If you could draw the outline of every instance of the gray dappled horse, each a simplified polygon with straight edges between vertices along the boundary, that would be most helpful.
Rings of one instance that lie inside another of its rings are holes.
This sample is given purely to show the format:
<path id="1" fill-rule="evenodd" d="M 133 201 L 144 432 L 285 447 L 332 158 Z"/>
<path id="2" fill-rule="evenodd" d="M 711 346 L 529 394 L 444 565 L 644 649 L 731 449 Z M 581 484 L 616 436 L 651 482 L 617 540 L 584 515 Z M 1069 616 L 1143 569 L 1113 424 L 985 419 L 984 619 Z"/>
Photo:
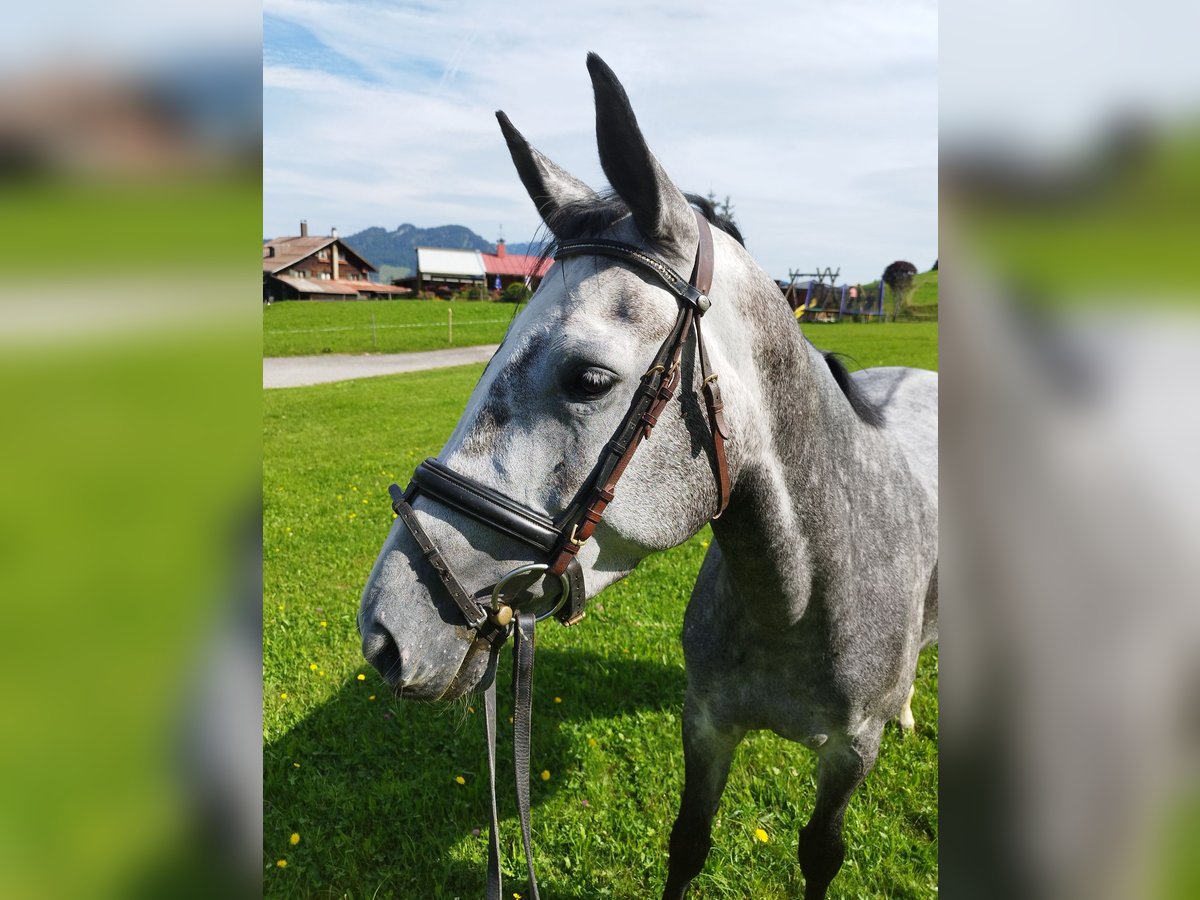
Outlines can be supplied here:
<path id="1" fill-rule="evenodd" d="M 686 611 L 683 636 L 688 682 L 683 717 L 685 788 L 672 836 L 665 897 L 681 898 L 711 849 L 711 825 L 736 746 L 749 729 L 768 729 L 811 748 L 819 758 L 816 809 L 799 836 L 798 856 L 809 900 L 822 898 L 843 860 L 842 822 L 848 800 L 873 766 L 887 719 L 913 726 L 909 706 L 919 650 L 937 641 L 937 375 L 926 371 L 884 367 L 848 374 L 804 339 L 775 283 L 716 220 L 713 277 L 703 335 L 724 395 L 731 493 Z M 551 518 L 562 511 L 586 482 L 676 316 L 676 300 L 643 270 L 606 256 L 572 255 L 557 261 L 489 364 L 437 461 Z M 599 155 L 614 193 L 602 197 L 538 152 L 498 113 L 519 177 L 557 241 L 600 237 L 644 249 L 680 272 L 692 271 L 700 228 L 691 207 L 648 149 L 621 84 L 598 56 L 588 56 L 596 103 Z M 682 544 L 708 522 L 719 505 L 709 424 L 700 397 L 701 368 L 691 347 L 682 358 L 682 386 L 627 469 L 603 520 L 577 553 L 590 597 L 626 575 L 648 554 Z M 491 672 L 496 650 L 470 629 L 438 583 L 404 521 L 396 520 L 369 578 L 358 615 L 365 656 L 404 698 L 449 699 L 479 688 Z M 465 584 L 490 586 L 530 560 L 528 547 L 429 496 L 412 501 L 421 527 Z"/>

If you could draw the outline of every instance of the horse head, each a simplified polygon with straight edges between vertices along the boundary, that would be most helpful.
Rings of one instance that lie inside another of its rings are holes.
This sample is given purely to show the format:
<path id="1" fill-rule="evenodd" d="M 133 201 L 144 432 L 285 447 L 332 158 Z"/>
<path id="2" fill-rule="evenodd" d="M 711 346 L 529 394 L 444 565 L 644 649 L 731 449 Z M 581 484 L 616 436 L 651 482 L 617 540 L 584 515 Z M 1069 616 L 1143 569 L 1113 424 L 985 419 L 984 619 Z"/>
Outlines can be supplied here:
<path id="1" fill-rule="evenodd" d="M 559 522 L 593 480 L 626 420 L 649 366 L 679 320 L 681 303 L 649 269 L 618 257 L 565 251 L 582 239 L 599 239 L 638 249 L 686 277 L 696 263 L 701 231 L 709 229 L 649 150 L 624 89 L 608 66 L 593 54 L 587 59 L 595 93 L 598 152 L 612 191 L 601 196 L 531 146 L 501 111 L 496 115 L 520 178 L 553 239 L 556 261 L 490 361 L 436 462 L 425 467 L 426 481 L 440 479 L 441 490 L 417 491 L 406 514 L 395 520 L 364 589 L 358 618 L 364 655 L 401 696 L 416 699 L 450 699 L 478 688 L 488 675 L 493 644 L 483 640 L 437 570 L 443 560 L 472 603 L 487 610 L 493 587 L 517 568 L 546 561 L 545 554 L 454 501 L 455 477 L 470 485 L 476 499 L 530 512 L 524 517 Z M 573 550 L 576 577 L 591 596 L 628 574 L 648 553 L 679 545 L 708 522 L 722 501 L 713 448 L 714 429 L 702 395 L 704 377 L 694 341 L 685 347 L 678 364 L 679 389 L 658 414 L 651 438 L 628 460 L 619 485 L 589 540 Z M 712 307 L 704 320 L 708 354 L 730 404 L 728 432 L 738 431 L 738 399 L 749 392 L 730 363 L 749 352 L 736 327 L 738 278 L 765 278 L 733 237 L 714 229 Z M 549 576 L 539 584 L 523 584 L 522 604 L 551 603 L 567 584 Z M 727 477 L 736 479 L 739 451 L 730 443 Z M 437 548 L 432 558 L 423 544 Z"/>

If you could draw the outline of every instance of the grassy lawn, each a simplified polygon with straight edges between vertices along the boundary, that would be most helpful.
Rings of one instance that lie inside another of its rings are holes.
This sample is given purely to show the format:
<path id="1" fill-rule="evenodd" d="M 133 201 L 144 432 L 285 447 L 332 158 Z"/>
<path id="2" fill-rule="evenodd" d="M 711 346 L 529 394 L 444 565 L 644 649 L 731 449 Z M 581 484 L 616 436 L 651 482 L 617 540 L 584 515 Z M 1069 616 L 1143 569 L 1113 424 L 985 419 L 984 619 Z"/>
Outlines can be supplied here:
<path id="1" fill-rule="evenodd" d="M 395 353 L 494 343 L 499 343 L 515 311 L 513 305 L 489 302 L 396 300 L 388 301 L 318 302 L 280 302 L 263 308 L 263 356 L 318 355 L 328 353 Z M 923 320 L 936 320 L 938 311 L 938 272 L 917 274 L 907 314 Z M 913 338 L 899 331 L 882 343 L 867 333 L 836 338 L 857 345 L 879 346 L 875 361 L 859 360 L 864 367 L 896 360 L 897 345 Z M 824 325 L 810 325 L 814 339 L 824 340 Z M 448 313 L 453 310 L 453 345 L 448 338 Z M 853 323 L 842 323 L 850 332 L 859 327 Z"/>
<path id="2" fill-rule="evenodd" d="M 483 892 L 487 845 L 486 766 L 481 705 L 473 701 L 444 706 L 399 703 L 360 656 L 355 620 L 360 591 L 392 519 L 385 487 L 407 477 L 417 462 L 441 449 L 481 371 L 479 365 L 265 393 L 264 400 L 264 891 L 269 897 L 477 897 Z M 593 600 L 587 620 L 577 628 L 542 627 L 536 684 L 532 769 L 551 773 L 532 786 L 535 853 L 544 897 L 646 897 L 662 891 L 669 833 L 682 787 L 681 708 L 685 684 L 680 639 L 683 610 L 710 535 L 707 528 L 684 546 L 646 560 L 632 576 Z M 925 654 L 913 705 L 918 730 L 908 738 L 889 725 L 876 769 L 850 805 L 846 820 L 847 859 L 831 897 L 927 898 L 936 895 L 938 864 L 937 657 Z M 741 744 L 715 826 L 713 851 L 692 892 L 696 898 L 798 897 L 803 882 L 795 862 L 795 835 L 810 814 L 814 796 L 814 757 L 799 745 L 759 732 Z M 881 362 L 936 367 L 936 324 L 807 328 L 819 347 L 846 351 L 864 365 Z M 511 763 L 501 763 L 500 785 L 506 897 L 523 890 L 523 864 L 512 798 Z M 500 690 L 501 761 L 511 759 L 506 691 Z M 504 652 L 499 684 L 508 685 L 509 653 Z M 759 827 L 770 836 L 766 844 L 754 839 Z"/>
<path id="3" fill-rule="evenodd" d="M 913 290 L 899 321 L 937 321 L 939 309 L 939 271 L 928 271 L 917 273 L 913 278 Z M 894 298 L 889 287 L 886 291 L 884 307 L 890 317 L 893 310 Z M 864 291 L 867 296 L 874 297 L 880 285 L 877 280 L 864 286 Z"/>
<path id="4" fill-rule="evenodd" d="M 439 349 L 447 347 L 499 343 L 516 310 L 513 304 L 479 301 L 446 301 L 393 300 L 387 301 L 315 302 L 280 302 L 263 308 L 263 356 L 314 355 L 328 353 L 392 353 Z M 448 338 L 448 313 L 453 310 L 453 344 Z"/>
<path id="5" fill-rule="evenodd" d="M 880 366 L 899 365 L 933 369 L 938 368 L 937 322 L 911 322 L 883 323 L 873 322 L 860 324 L 848 323 L 836 324 L 804 323 L 804 332 L 814 344 L 824 350 L 833 350 L 843 354 L 851 370 Z"/>

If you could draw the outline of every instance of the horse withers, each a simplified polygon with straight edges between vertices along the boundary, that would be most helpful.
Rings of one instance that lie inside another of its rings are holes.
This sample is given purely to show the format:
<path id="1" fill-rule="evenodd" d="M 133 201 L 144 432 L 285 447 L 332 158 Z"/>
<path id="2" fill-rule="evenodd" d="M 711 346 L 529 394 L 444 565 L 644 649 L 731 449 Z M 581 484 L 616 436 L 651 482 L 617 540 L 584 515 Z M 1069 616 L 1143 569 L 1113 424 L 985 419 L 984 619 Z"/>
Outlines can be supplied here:
<path id="1" fill-rule="evenodd" d="M 402 698 L 450 699 L 487 686 L 513 610 L 486 600 L 521 571 L 521 586 L 534 601 L 570 591 L 565 575 L 535 583 L 551 566 L 521 525 L 500 529 L 478 507 L 552 524 L 574 515 L 650 378 L 674 378 L 679 387 L 653 416 L 653 435 L 623 462 L 620 484 L 572 554 L 579 604 L 626 575 L 649 553 L 680 545 L 705 525 L 722 505 L 722 467 L 729 483 L 728 507 L 712 524 L 714 537 L 685 614 L 684 793 L 672 834 L 664 898 L 681 898 L 710 851 L 712 822 L 737 744 L 750 729 L 768 729 L 811 748 L 818 757 L 817 797 L 812 817 L 799 834 L 798 856 L 809 900 L 823 898 L 843 859 L 842 821 L 847 804 L 875 761 L 887 719 L 913 724 L 909 704 L 919 651 L 937 638 L 937 375 L 898 367 L 848 373 L 804 339 L 773 281 L 746 252 L 735 230 L 711 215 L 711 283 L 703 299 L 703 340 L 688 341 L 671 371 L 646 370 L 679 325 L 685 291 L 628 253 L 632 247 L 673 274 L 695 272 L 708 228 L 648 149 L 624 90 L 610 69 L 593 53 L 587 59 L 595 94 L 600 161 L 613 191 L 600 195 L 539 153 L 498 113 L 516 169 L 551 234 L 571 252 L 561 254 L 481 377 L 454 432 L 424 477 L 431 490 L 408 493 L 410 514 L 396 520 L 366 584 L 359 615 L 364 654 Z M 718 382 L 725 404 L 719 428 L 707 399 Z M 454 502 L 456 483 L 477 499 Z"/>

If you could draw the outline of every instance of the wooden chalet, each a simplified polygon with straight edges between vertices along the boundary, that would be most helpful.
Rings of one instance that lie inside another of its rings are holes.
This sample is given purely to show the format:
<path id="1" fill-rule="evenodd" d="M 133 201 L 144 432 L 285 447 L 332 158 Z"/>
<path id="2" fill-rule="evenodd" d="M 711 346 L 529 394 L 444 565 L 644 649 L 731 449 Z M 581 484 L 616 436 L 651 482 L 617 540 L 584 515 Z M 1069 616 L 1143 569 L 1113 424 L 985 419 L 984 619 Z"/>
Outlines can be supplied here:
<path id="1" fill-rule="evenodd" d="M 388 299 L 412 293 L 407 288 L 381 284 L 370 278 L 378 273 L 375 267 L 341 240 L 335 230 L 328 236 L 309 236 L 306 221 L 300 223 L 300 235 L 274 238 L 263 244 L 263 301 L 267 303 L 284 300 L 331 300 Z"/>

